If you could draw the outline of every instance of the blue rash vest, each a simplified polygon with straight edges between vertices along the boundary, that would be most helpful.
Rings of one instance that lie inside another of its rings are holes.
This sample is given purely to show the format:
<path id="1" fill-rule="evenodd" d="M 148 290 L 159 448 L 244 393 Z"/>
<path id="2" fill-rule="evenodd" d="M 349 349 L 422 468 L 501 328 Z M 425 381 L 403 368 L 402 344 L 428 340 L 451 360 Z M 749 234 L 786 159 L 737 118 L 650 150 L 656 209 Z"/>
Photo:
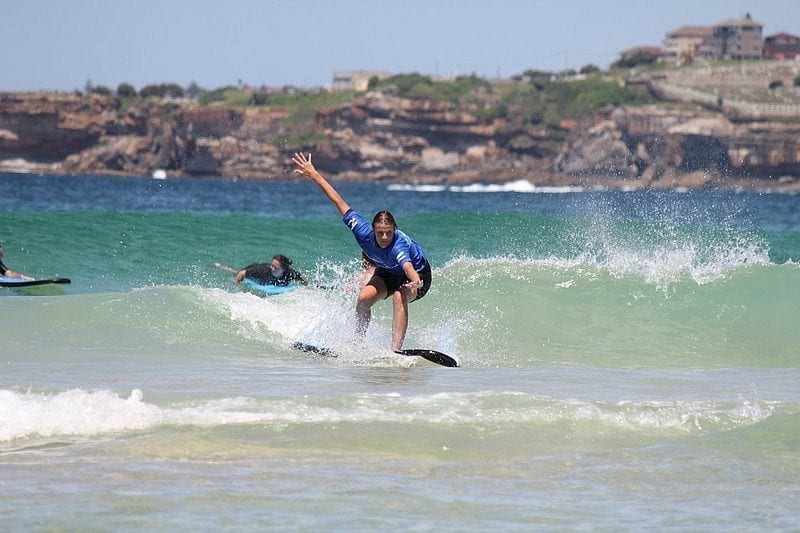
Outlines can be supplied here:
<path id="1" fill-rule="evenodd" d="M 425 267 L 426 261 L 424 251 L 418 243 L 401 231 L 396 229 L 394 237 L 389 246 L 382 248 L 378 245 L 372 225 L 357 213 L 351 209 L 344 214 L 343 221 L 351 230 L 359 245 L 371 261 L 378 266 L 394 274 L 403 275 L 402 265 L 410 261 L 416 272 L 420 271 Z"/>

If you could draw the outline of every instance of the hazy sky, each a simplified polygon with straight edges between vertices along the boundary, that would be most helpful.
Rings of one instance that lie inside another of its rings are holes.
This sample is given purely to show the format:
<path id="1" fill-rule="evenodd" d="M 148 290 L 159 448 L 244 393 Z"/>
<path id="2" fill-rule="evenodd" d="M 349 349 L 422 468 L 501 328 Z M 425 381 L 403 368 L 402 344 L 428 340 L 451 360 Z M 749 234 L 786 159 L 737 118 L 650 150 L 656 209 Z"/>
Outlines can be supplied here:
<path id="1" fill-rule="evenodd" d="M 209 89 L 231 84 L 316 86 L 329 85 L 334 71 L 360 69 L 447 75 L 475 73 L 484 77 L 508 77 L 530 68 L 545 70 L 577 69 L 591 62 L 605 69 L 623 49 L 638 45 L 660 45 L 665 33 L 682 25 L 711 25 L 725 19 L 744 16 L 747 12 L 764 25 L 764 35 L 782 31 L 800 35 L 800 0 L 325 0 L 0 0 L 0 91 L 83 89 L 87 81 L 115 89 L 120 82 L 129 82 L 139 89 L 150 83 L 173 82 L 185 86 L 193 81 Z"/>

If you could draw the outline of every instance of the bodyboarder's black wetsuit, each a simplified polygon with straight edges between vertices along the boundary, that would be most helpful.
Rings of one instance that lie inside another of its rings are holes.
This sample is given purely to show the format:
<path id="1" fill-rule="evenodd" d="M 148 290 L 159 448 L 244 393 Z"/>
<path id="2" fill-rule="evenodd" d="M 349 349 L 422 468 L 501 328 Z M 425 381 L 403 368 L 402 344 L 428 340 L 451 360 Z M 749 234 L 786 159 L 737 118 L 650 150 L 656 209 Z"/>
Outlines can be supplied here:
<path id="1" fill-rule="evenodd" d="M 307 278 L 299 272 L 291 268 L 284 268 L 281 277 L 276 277 L 272 274 L 271 265 L 268 263 L 261 263 L 259 264 L 252 264 L 244 268 L 245 276 L 255 281 L 260 284 L 267 285 L 271 285 L 284 286 L 293 283 L 304 285 L 308 283 Z"/>

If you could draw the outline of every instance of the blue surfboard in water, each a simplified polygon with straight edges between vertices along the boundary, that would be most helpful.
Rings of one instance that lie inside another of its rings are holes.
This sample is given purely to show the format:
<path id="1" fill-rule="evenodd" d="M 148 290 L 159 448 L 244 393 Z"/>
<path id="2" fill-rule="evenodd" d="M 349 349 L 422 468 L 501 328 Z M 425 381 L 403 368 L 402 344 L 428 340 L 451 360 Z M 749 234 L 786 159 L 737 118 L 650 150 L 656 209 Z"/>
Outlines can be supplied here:
<path id="1" fill-rule="evenodd" d="M 296 284 L 281 285 L 267 284 L 261 284 L 249 278 L 246 278 L 241 282 L 249 288 L 259 293 L 267 295 L 277 295 L 293 291 L 297 288 Z"/>

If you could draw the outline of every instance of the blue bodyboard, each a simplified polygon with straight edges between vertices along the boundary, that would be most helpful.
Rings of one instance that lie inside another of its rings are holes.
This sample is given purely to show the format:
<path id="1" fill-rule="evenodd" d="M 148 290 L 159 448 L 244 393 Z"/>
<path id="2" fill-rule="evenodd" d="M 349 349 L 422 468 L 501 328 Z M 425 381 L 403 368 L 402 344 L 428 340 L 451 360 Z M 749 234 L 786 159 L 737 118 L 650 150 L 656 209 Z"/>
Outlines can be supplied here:
<path id="1" fill-rule="evenodd" d="M 283 285 L 265 284 L 260 284 L 249 278 L 245 278 L 242 283 L 255 292 L 266 295 L 276 295 L 286 293 L 296 289 L 298 285 L 294 284 Z"/>

